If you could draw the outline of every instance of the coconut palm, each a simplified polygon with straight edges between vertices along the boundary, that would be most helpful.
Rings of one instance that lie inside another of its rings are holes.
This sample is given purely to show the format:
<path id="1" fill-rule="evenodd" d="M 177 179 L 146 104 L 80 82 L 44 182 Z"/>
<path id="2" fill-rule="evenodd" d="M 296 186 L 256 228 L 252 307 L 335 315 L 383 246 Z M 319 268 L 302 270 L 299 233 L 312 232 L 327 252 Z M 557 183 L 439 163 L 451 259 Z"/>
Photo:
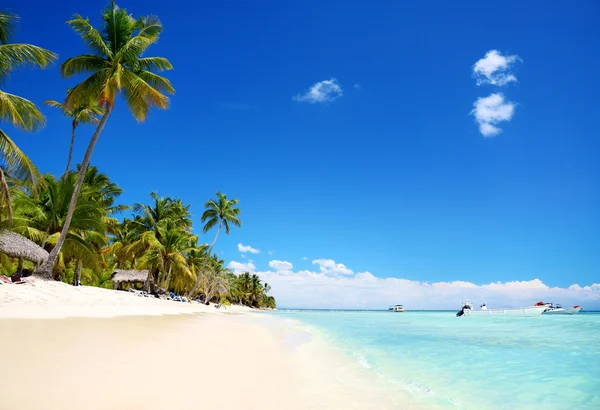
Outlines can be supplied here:
<path id="1" fill-rule="evenodd" d="M 9 44 L 8 42 L 13 32 L 15 24 L 18 20 L 18 16 L 10 13 L 0 12 L 0 84 L 4 81 L 10 72 L 21 66 L 32 66 L 40 68 L 44 68 L 57 58 L 57 55 L 45 49 L 28 44 Z M 9 189 L 5 177 L 5 170 L 15 178 L 29 181 L 33 187 L 37 188 L 41 175 L 29 158 L 23 153 L 9 136 L 0 128 L 0 157 L 4 164 L 4 169 L 0 168 L 0 189 L 3 201 L 6 205 L 9 222 L 12 222 L 12 208 Z M 35 130 L 45 125 L 45 117 L 32 102 L 16 95 L 0 91 L 0 121 L 10 121 L 14 127 L 29 131 Z"/>
<path id="2" fill-rule="evenodd" d="M 48 250 L 52 249 L 58 241 L 64 226 L 68 212 L 70 200 L 75 187 L 77 175 L 73 173 L 69 173 L 66 178 L 56 179 L 50 175 L 44 176 L 45 182 L 37 197 L 33 197 L 22 191 L 17 191 L 14 196 L 14 202 L 16 211 L 14 230 L 19 233 L 40 244 Z M 84 194 L 78 199 L 66 240 L 64 248 L 58 256 L 59 262 L 59 272 L 63 271 L 69 259 L 82 259 L 85 266 L 95 266 L 98 262 L 97 257 L 99 247 L 106 243 L 105 235 L 106 227 L 104 219 L 108 211 L 98 199 L 97 188 L 85 185 L 83 190 Z"/>
<path id="3" fill-rule="evenodd" d="M 72 120 L 72 130 L 71 139 L 67 164 L 64 174 L 65 176 L 69 171 L 71 163 L 76 130 L 79 124 L 89 124 L 93 123 L 97 124 L 99 121 L 98 117 L 104 113 L 102 107 L 98 105 L 98 101 L 94 98 L 90 98 L 86 103 L 70 108 L 64 104 L 54 100 L 47 100 L 43 103 L 48 106 L 60 109 L 64 115 Z"/>
<path id="4" fill-rule="evenodd" d="M 65 240 L 91 155 L 101 132 L 115 104 L 116 97 L 122 93 L 129 109 L 138 122 L 143 122 L 152 107 L 167 109 L 169 104 L 169 99 L 164 93 L 173 94 L 174 90 L 169 81 L 154 72 L 172 69 L 172 64 L 164 57 L 142 57 L 149 46 L 158 41 L 163 28 L 157 17 L 149 16 L 136 19 L 113 3 L 102 12 L 102 26 L 100 30 L 93 27 L 88 19 L 76 14 L 68 23 L 76 31 L 90 49 L 92 53 L 70 58 L 61 65 L 62 76 L 69 78 L 75 75 L 86 73 L 91 75 L 69 91 L 64 104 L 71 109 L 86 103 L 92 96 L 104 110 L 103 114 L 91 139 L 81 165 L 74 193 L 69 206 L 69 213 L 59 240 L 46 262 L 36 269 L 36 274 L 46 277 L 50 277 L 57 256 Z"/>
<path id="5" fill-rule="evenodd" d="M 236 199 L 228 200 L 225 193 L 217 192 L 217 196 L 216 200 L 209 200 L 205 205 L 205 210 L 200 220 L 205 224 L 202 231 L 206 233 L 211 229 L 218 225 L 217 231 L 214 239 L 207 252 L 210 255 L 219 235 L 221 228 L 225 226 L 225 232 L 228 236 L 230 232 L 230 224 L 241 228 L 241 220 L 239 219 L 240 209 L 235 206 L 240 202 Z M 196 293 L 200 285 L 201 280 L 208 258 L 203 263 L 203 265 L 197 277 L 195 286 L 187 296 L 190 297 Z"/>
<path id="6" fill-rule="evenodd" d="M 205 296 L 205 302 L 207 305 L 215 295 L 226 293 L 229 289 L 229 284 L 227 278 L 228 269 L 224 268 L 224 263 L 213 256 L 206 269 L 202 273 L 202 290 Z"/>

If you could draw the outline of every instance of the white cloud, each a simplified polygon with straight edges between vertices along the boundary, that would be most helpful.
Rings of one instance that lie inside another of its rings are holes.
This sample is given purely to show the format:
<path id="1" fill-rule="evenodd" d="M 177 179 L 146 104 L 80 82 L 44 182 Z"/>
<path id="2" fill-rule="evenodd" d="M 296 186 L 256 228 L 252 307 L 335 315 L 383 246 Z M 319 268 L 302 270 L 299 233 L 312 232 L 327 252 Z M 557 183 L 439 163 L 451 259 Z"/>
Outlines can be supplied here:
<path id="1" fill-rule="evenodd" d="M 473 75 L 476 79 L 477 85 L 488 84 L 499 86 L 503 86 L 509 83 L 518 81 L 516 77 L 511 71 L 512 66 L 521 59 L 516 55 L 502 55 L 498 50 L 491 50 L 486 53 L 485 57 L 477 61 L 473 67 Z"/>
<path id="2" fill-rule="evenodd" d="M 236 273 L 250 272 L 254 272 L 256 270 L 256 266 L 250 261 L 247 263 L 243 263 L 235 261 L 231 261 L 228 265 L 227 267 L 232 270 Z"/>
<path id="3" fill-rule="evenodd" d="M 336 264 L 334 260 L 328 259 L 318 259 L 312 261 L 312 264 L 318 265 L 321 273 L 327 275 L 350 275 L 354 273 L 349 269 L 344 265 L 340 263 Z"/>
<path id="4" fill-rule="evenodd" d="M 272 255 L 276 252 L 272 250 L 271 250 L 269 252 L 268 250 L 268 255 Z"/>
<path id="5" fill-rule="evenodd" d="M 339 83 L 335 78 L 331 78 L 331 79 L 318 82 L 311 86 L 307 92 L 303 94 L 299 94 L 292 98 L 298 102 L 321 103 L 331 102 L 339 98 L 343 95 L 343 91 Z"/>
<path id="6" fill-rule="evenodd" d="M 273 260 L 269 262 L 269 266 L 279 272 L 284 272 L 291 271 L 293 267 L 292 263 L 285 261 Z"/>
<path id="7" fill-rule="evenodd" d="M 379 278 L 368 272 L 345 275 L 330 275 L 322 272 L 302 271 L 267 271 L 257 273 L 272 286 L 272 293 L 277 300 L 278 306 L 293 308 L 330 308 L 385 309 L 388 305 L 400 303 L 409 309 L 459 309 L 463 301 L 469 300 L 476 304 L 486 303 L 491 308 L 530 306 L 540 300 L 549 302 L 560 303 L 564 306 L 581 305 L 586 309 L 600 309 L 600 283 L 583 287 L 575 284 L 567 288 L 549 287 L 538 279 L 526 281 L 500 282 L 481 285 L 463 281 L 429 283 L 398 278 Z"/>
<path id="8" fill-rule="evenodd" d="M 505 100 L 503 93 L 494 93 L 486 97 L 477 99 L 474 103 L 474 108 L 470 113 L 475 116 L 475 118 L 479 125 L 480 131 L 485 137 L 492 137 L 502 132 L 502 130 L 496 125 L 503 121 L 510 121 L 514 114 L 515 104 Z"/>
<path id="9" fill-rule="evenodd" d="M 308 258 L 307 257 L 303 257 L 303 260 L 308 260 Z"/>
<path id="10" fill-rule="evenodd" d="M 259 249 L 252 248 L 252 247 L 248 245 L 244 245 L 241 243 L 240 242 L 237 246 L 239 252 L 245 253 L 248 252 L 253 254 L 257 254 L 261 252 L 260 251 Z"/>

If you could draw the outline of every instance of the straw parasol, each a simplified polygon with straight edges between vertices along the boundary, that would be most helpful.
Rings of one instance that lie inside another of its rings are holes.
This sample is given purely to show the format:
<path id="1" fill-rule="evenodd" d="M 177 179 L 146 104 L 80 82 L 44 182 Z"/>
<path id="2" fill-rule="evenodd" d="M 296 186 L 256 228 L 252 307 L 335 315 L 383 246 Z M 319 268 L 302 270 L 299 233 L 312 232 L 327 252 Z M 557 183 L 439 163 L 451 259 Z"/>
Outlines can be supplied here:
<path id="1" fill-rule="evenodd" d="M 19 272 L 21 271 L 23 259 L 39 264 L 43 263 L 48 258 L 49 253 L 41 247 L 32 241 L 14 232 L 4 229 L 0 229 L 0 252 L 4 253 L 10 257 L 19 258 Z"/>
<path id="2" fill-rule="evenodd" d="M 111 278 L 115 288 L 116 288 L 122 283 L 146 282 L 149 274 L 149 270 L 123 270 L 117 269 L 112 273 Z"/>

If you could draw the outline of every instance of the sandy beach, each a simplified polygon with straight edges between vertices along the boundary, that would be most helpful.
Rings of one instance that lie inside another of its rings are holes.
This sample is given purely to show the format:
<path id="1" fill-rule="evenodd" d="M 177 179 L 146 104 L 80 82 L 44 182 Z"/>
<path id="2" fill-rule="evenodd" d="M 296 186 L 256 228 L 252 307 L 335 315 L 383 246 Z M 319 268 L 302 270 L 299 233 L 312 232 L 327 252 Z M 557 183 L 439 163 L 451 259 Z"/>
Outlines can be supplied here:
<path id="1" fill-rule="evenodd" d="M 296 324 L 238 307 L 225 310 L 202 305 L 143 298 L 124 292 L 88 287 L 74 287 L 58 282 L 36 281 L 32 284 L 0 284 L 0 351 L 4 352 L 2 362 L 3 377 L 0 410 L 30 409 L 187 409 L 210 408 L 233 409 L 379 409 L 409 408 L 400 396 L 396 397 L 383 390 L 360 367 Z"/>

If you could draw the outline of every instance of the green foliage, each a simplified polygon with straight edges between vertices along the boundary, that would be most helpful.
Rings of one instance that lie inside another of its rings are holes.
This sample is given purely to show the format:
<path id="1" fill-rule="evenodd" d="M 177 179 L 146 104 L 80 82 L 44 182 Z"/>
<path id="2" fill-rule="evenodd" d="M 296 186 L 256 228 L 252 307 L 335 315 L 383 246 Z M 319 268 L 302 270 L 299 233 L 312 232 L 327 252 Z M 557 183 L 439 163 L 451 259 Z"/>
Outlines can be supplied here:
<path id="1" fill-rule="evenodd" d="M 142 57 L 150 45 L 157 42 L 163 27 L 156 16 L 145 16 L 136 19 L 113 3 L 102 12 L 102 24 L 100 29 L 94 28 L 88 19 L 76 14 L 67 23 L 82 39 L 91 53 L 78 56 L 66 60 L 61 66 L 62 75 L 68 78 L 76 75 L 85 74 L 90 75 L 68 93 L 65 104 L 70 109 L 89 103 L 90 98 L 94 98 L 100 106 L 112 107 L 118 94 L 122 93 L 133 116 L 140 122 L 144 121 L 152 107 L 166 109 L 170 103 L 166 94 L 173 94 L 174 90 L 169 80 L 155 73 L 172 69 L 172 64 L 164 57 Z"/>
<path id="2" fill-rule="evenodd" d="M 65 173 L 60 179 L 50 175 L 41 175 L 35 166 L 6 133 L 0 129 L 0 212 L 7 213 L 10 223 L 1 223 L 52 252 L 48 265 L 52 266 L 54 255 L 58 255 L 53 277 L 71 283 L 79 277 L 83 285 L 111 288 L 110 278 L 115 269 L 149 269 L 151 282 L 154 290 L 199 296 L 207 302 L 239 303 L 258 308 L 275 308 L 275 299 L 268 295 L 271 287 L 257 276 L 246 273 L 236 277 L 213 252 L 221 227 L 229 235 L 232 226 L 241 227 L 240 212 L 237 199 L 229 199 L 221 192 L 216 192 L 216 198 L 206 202 L 201 218 L 203 234 L 217 226 L 216 234 L 210 246 L 203 244 L 192 232 L 192 217 L 189 206 L 179 199 L 151 193 L 149 203 L 136 203 L 132 207 L 116 203 L 123 190 L 95 167 L 87 166 L 91 151 L 118 95 L 122 95 L 136 120 L 144 121 L 152 107 L 167 109 L 169 100 L 166 94 L 173 94 L 174 90 L 168 79 L 157 74 L 174 68 L 166 58 L 145 56 L 147 49 L 158 40 L 163 28 L 156 16 L 134 18 L 113 3 L 102 12 L 102 25 L 98 28 L 93 27 L 87 18 L 75 14 L 67 23 L 83 40 L 90 52 L 67 60 L 59 67 L 63 76 L 88 75 L 85 79 L 69 91 L 64 102 L 46 100 L 45 105 L 60 109 L 72 122 L 71 150 Z M 0 86 L 12 70 L 26 66 L 44 68 L 56 60 L 57 55 L 35 45 L 9 43 L 19 16 L 0 11 Z M 26 131 L 32 131 L 45 126 L 45 117 L 31 101 L 0 90 L 0 121 Z M 76 126 L 87 123 L 99 123 L 88 153 L 75 172 L 69 171 Z M 17 261 L 0 253 L 0 273 L 11 274 L 17 270 Z M 119 220 L 119 214 L 132 209 L 132 214 Z M 62 248 L 60 236 L 63 230 L 67 233 Z M 33 271 L 34 265 L 26 261 L 24 267 Z M 70 200 L 76 197 L 74 209 L 70 209 Z M 83 184 L 79 195 L 78 175 Z"/>
<path id="3" fill-rule="evenodd" d="M 57 58 L 56 54 L 42 48 L 27 44 L 8 44 L 19 16 L 4 12 L 0 12 L 0 85 L 12 70 L 25 66 L 32 66 L 40 68 L 44 68 Z M 8 135 L 7 133 L 0 129 L 0 161 L 2 162 L 0 170 L 0 203 L 5 207 L 9 221 L 12 221 L 12 211 L 9 187 L 5 180 L 5 173 L 14 178 L 28 181 L 35 190 L 38 186 L 38 182 L 41 178 L 39 171 Z M 15 127 L 28 131 L 32 131 L 41 127 L 45 124 L 45 117 L 31 101 L 15 95 L 0 90 L 0 122 L 9 122 Z"/>

